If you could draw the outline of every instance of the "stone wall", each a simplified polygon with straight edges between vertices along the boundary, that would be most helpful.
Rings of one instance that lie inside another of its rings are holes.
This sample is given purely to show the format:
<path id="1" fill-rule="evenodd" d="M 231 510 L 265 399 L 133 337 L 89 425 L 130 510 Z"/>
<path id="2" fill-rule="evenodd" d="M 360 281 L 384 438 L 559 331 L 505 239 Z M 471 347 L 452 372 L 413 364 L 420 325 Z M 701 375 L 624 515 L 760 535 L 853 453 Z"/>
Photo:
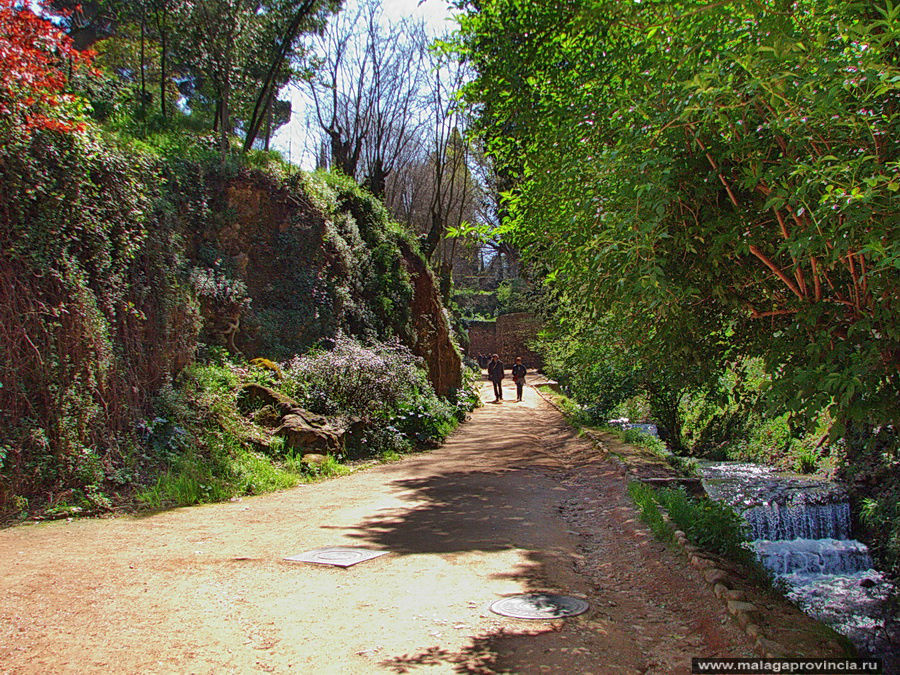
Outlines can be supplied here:
<path id="1" fill-rule="evenodd" d="M 541 321 L 532 313 L 516 313 L 499 316 L 495 322 L 473 322 L 468 330 L 470 343 L 468 353 L 474 359 L 480 354 L 488 354 L 497 353 L 507 366 L 511 366 L 516 356 L 521 356 L 525 365 L 529 368 L 538 368 L 542 365 L 539 355 L 527 347 L 537 336 L 541 328 Z"/>
<path id="2" fill-rule="evenodd" d="M 471 322 L 468 331 L 469 342 L 468 355 L 475 358 L 480 354 L 490 354 L 495 353 L 497 349 L 496 338 L 496 323 L 493 321 L 478 321 L 476 322 Z"/>

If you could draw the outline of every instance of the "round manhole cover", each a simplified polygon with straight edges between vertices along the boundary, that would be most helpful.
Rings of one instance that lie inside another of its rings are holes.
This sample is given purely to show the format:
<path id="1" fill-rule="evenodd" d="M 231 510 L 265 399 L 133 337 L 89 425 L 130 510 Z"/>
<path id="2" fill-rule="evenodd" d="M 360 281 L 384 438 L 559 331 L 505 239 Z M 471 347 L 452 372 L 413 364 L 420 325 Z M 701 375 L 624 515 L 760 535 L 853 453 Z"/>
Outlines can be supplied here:
<path id="1" fill-rule="evenodd" d="M 493 603 L 489 608 L 495 613 L 509 617 L 527 619 L 552 619 L 578 615 L 588 611 L 589 603 L 582 599 L 569 596 L 551 594 L 533 593 L 504 598 Z"/>

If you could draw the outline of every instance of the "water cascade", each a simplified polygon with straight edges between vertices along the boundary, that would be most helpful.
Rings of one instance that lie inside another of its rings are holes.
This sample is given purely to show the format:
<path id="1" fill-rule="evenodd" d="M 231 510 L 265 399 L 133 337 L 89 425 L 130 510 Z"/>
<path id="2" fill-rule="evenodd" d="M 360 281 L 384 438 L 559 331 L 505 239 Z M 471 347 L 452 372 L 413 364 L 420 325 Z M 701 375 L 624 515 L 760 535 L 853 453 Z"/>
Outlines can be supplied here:
<path id="1" fill-rule="evenodd" d="M 782 474 L 762 465 L 727 462 L 702 464 L 703 484 L 710 497 L 727 503 L 740 512 L 748 524 L 752 546 L 763 565 L 788 584 L 790 597 L 806 611 L 850 638 L 862 654 L 880 656 L 892 663 L 900 653 L 900 622 L 891 607 L 892 586 L 873 566 L 867 546 L 852 538 L 850 511 L 847 495 L 839 486 L 825 481 Z"/>

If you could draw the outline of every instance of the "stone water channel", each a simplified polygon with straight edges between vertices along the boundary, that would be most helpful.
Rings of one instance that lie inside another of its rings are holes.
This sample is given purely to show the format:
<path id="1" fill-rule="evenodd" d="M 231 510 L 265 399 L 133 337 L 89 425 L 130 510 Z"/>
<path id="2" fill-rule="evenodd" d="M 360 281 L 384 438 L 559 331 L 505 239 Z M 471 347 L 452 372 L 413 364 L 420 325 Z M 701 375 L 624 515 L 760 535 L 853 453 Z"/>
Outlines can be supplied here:
<path id="1" fill-rule="evenodd" d="M 861 655 L 883 658 L 887 673 L 900 669 L 900 625 L 893 585 L 873 565 L 867 546 L 852 538 L 850 508 L 846 493 L 835 483 L 782 473 L 764 465 L 730 462 L 703 462 L 700 467 L 706 492 L 712 498 L 727 503 L 740 512 L 749 525 L 751 544 L 762 564 L 787 584 L 789 597 L 805 611 L 845 635 L 855 644 Z"/>

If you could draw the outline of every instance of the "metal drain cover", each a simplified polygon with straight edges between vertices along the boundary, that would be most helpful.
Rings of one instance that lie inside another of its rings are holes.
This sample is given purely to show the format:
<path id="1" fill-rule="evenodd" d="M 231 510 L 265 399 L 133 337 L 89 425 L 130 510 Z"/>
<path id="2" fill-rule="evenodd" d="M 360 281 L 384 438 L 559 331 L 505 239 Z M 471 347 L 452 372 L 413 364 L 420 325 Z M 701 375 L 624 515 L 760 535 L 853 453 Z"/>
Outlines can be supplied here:
<path id="1" fill-rule="evenodd" d="M 284 558 L 284 560 L 292 562 L 305 562 L 338 566 L 343 567 L 348 567 L 364 561 L 373 559 L 389 552 L 361 548 L 347 547 L 325 547 Z"/>
<path id="2" fill-rule="evenodd" d="M 530 593 L 501 599 L 491 604 L 490 610 L 501 615 L 515 618 L 528 619 L 553 619 L 579 615 L 589 610 L 589 603 L 582 599 L 574 597 L 554 594 Z"/>

